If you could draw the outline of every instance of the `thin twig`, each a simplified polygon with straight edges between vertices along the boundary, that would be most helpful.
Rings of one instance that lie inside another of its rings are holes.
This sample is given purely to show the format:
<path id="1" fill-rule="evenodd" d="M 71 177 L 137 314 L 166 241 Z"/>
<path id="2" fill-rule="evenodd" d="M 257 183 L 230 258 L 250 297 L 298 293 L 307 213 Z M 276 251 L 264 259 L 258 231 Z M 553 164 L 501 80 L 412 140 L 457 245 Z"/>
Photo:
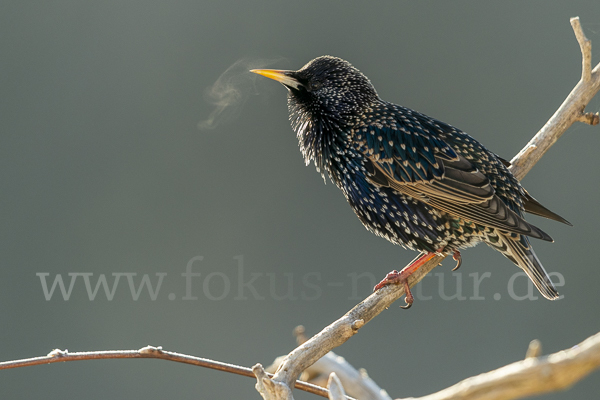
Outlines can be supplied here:
<path id="1" fill-rule="evenodd" d="M 183 363 L 227 372 L 252 378 L 256 378 L 253 370 L 249 368 L 227 363 L 217 361 L 164 350 L 160 347 L 147 346 L 137 350 L 121 350 L 101 351 L 69 352 L 65 350 L 56 349 L 45 356 L 10 361 L 0 362 L 0 370 L 54 363 L 72 361 L 107 359 L 142 358 L 148 358 L 159 359 Z M 322 387 L 301 381 L 297 381 L 295 385 L 296 388 L 327 398 L 328 398 L 328 391 Z"/>
<path id="2" fill-rule="evenodd" d="M 534 137 L 530 141 L 511 161 L 510 171 L 520 181 L 572 124 L 577 121 L 596 126 L 600 120 L 597 113 L 585 113 L 585 108 L 600 89 L 600 63 L 591 70 L 591 41 L 586 37 L 581 28 L 579 17 L 575 17 L 570 20 L 582 53 L 582 72 L 580 80 L 559 108 Z"/>
<path id="3" fill-rule="evenodd" d="M 589 81 L 591 78 L 591 50 L 591 42 L 585 35 L 581 27 L 579 17 L 576 17 L 569 19 L 580 47 L 582 55 L 582 70 L 581 81 Z"/>
<path id="4" fill-rule="evenodd" d="M 342 400 L 346 398 L 346 395 L 344 389 L 340 380 L 334 372 L 332 372 L 329 377 L 327 386 L 329 391 L 329 400 Z"/>

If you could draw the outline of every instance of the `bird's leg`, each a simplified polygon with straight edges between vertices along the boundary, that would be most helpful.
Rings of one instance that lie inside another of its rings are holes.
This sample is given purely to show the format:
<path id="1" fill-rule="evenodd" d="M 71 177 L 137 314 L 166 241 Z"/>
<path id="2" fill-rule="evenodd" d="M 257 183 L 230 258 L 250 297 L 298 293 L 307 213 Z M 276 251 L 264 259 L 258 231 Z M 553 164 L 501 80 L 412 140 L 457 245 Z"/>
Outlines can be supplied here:
<path id="1" fill-rule="evenodd" d="M 374 287 L 374 292 L 390 284 L 403 284 L 405 291 L 405 298 L 406 306 L 401 306 L 402 309 L 409 309 L 414 301 L 414 298 L 410 290 L 408 282 L 408 277 L 416 271 L 428 261 L 437 255 L 436 253 L 430 252 L 424 252 L 415 259 L 408 265 L 399 272 L 395 270 L 387 274 L 383 280 Z"/>
<path id="2" fill-rule="evenodd" d="M 459 269 L 462 264 L 462 258 L 461 253 L 457 250 L 455 250 L 453 254 L 453 258 L 456 262 L 457 260 L 457 265 L 451 270 L 454 271 L 455 271 Z"/>

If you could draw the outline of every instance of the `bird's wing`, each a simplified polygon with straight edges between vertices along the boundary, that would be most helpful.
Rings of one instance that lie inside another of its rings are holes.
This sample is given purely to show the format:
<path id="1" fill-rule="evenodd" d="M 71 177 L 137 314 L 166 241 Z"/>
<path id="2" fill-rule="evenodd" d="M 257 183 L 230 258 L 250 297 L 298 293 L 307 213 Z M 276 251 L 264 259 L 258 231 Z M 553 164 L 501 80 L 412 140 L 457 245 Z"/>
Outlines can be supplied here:
<path id="1" fill-rule="evenodd" d="M 368 126 L 358 129 L 354 136 L 357 144 L 364 153 L 381 167 L 393 180 L 404 183 L 414 183 L 433 180 L 443 176 L 444 168 L 437 159 L 443 159 L 451 161 L 458 161 L 458 156 L 452 147 L 442 140 L 421 130 L 420 126 L 416 124 L 406 127 L 402 126 L 398 129 L 376 126 Z"/>
<path id="2" fill-rule="evenodd" d="M 357 143 L 370 162 L 365 163 L 369 178 L 373 183 L 383 186 L 387 186 L 433 206 L 438 209 L 472 222 L 506 231 L 525 235 L 545 240 L 552 241 L 550 237 L 538 228 L 530 224 L 510 209 L 496 194 L 487 177 L 470 162 L 455 152 L 446 142 L 421 130 L 415 130 L 413 125 L 410 130 L 372 126 L 356 135 Z"/>

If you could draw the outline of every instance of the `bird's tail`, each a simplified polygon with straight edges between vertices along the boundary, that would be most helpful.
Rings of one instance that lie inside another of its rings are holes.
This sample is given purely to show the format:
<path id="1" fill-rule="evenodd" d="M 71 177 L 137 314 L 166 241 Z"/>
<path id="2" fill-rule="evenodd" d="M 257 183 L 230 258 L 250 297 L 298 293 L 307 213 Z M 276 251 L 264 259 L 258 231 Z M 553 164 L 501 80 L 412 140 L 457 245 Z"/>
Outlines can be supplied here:
<path id="1" fill-rule="evenodd" d="M 554 300 L 558 298 L 558 293 L 548 275 L 534 251 L 527 236 L 519 235 L 515 239 L 508 234 L 498 232 L 498 243 L 488 243 L 502 253 L 506 257 L 523 270 L 535 285 L 542 295 L 549 300 Z"/>

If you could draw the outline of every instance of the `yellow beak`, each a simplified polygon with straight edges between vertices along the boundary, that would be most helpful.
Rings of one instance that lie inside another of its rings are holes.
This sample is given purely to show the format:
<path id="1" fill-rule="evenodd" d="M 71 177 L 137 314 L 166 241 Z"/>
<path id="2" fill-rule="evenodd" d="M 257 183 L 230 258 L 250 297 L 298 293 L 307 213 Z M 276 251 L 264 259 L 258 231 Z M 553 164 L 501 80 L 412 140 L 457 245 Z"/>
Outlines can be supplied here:
<path id="1" fill-rule="evenodd" d="M 299 81 L 289 75 L 294 71 L 283 70 L 265 69 L 253 69 L 249 71 L 266 77 L 277 81 L 291 88 L 298 89 L 301 85 Z"/>

